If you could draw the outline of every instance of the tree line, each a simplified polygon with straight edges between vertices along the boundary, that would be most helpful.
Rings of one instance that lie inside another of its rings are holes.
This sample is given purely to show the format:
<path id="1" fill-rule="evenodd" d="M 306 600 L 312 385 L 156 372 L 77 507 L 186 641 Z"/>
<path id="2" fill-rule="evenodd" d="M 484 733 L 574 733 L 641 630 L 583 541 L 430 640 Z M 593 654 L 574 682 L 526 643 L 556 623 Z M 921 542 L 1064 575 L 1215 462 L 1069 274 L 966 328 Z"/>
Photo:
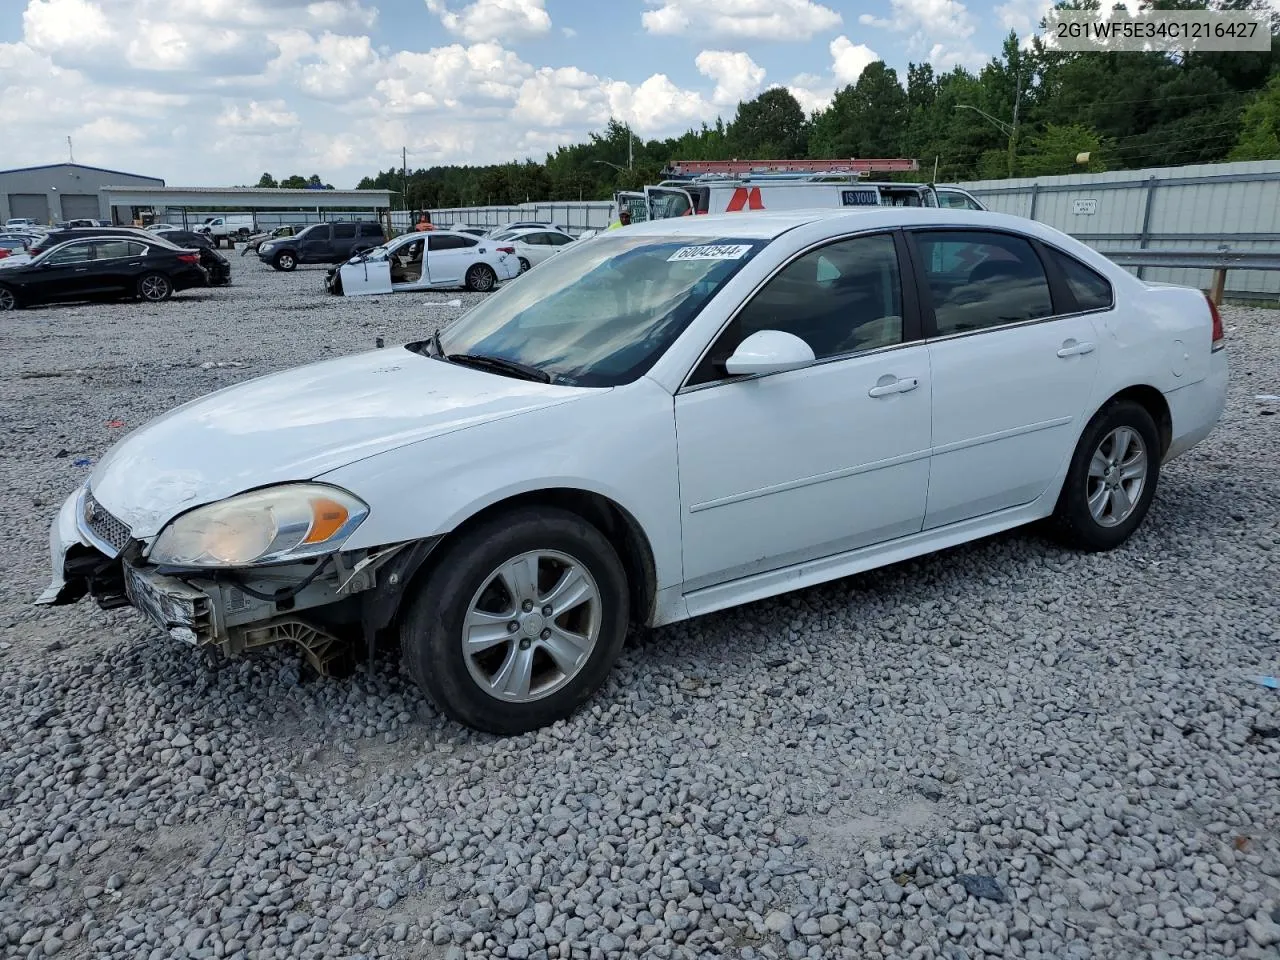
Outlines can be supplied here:
<path id="1" fill-rule="evenodd" d="M 361 179 L 358 188 L 392 190 L 394 206 L 415 209 L 544 201 L 609 200 L 615 191 L 657 182 L 666 163 L 675 160 L 911 157 L 921 161 L 916 179 L 947 182 L 1280 157 L 1280 18 L 1273 15 L 1271 51 L 1248 53 L 1065 53 L 1047 50 L 1036 40 L 1028 47 L 1011 31 L 1000 53 L 975 73 L 960 67 L 938 74 L 929 63 L 910 64 L 904 78 L 882 61 L 869 64 L 855 82 L 837 90 L 828 106 L 807 115 L 789 90 L 774 87 L 737 106 L 734 116 L 667 139 L 633 139 L 626 125 L 613 119 L 583 142 L 558 148 L 541 162 L 530 160 L 483 166 L 435 166 L 407 171 L 395 167 Z M 1229 0 L 1218 7 L 1269 9 L 1263 0 Z M 1204 8 L 1204 2 L 1161 0 L 1160 7 Z M 1071 5 L 1096 4 L 1096 0 L 1077 0 Z"/>

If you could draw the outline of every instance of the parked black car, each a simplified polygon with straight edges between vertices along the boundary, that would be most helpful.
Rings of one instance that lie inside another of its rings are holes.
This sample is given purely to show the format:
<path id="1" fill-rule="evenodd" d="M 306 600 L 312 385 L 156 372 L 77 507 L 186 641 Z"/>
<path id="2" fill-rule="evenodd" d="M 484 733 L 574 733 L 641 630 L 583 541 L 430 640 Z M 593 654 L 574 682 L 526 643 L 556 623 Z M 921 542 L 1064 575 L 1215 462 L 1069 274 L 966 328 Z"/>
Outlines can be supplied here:
<path id="1" fill-rule="evenodd" d="M 67 242 L 49 249 L 28 263 L 0 269 L 0 313 L 35 304 L 75 300 L 137 298 L 151 302 L 159 302 L 184 289 L 208 285 L 209 279 L 197 252 L 142 238 L 97 236 Z"/>
<path id="2" fill-rule="evenodd" d="M 57 245 L 72 239 L 83 239 L 96 236 L 137 238 L 147 243 L 179 249 L 194 249 L 199 252 L 201 265 L 209 276 L 209 284 L 214 286 L 230 284 L 230 261 L 217 252 L 208 238 L 193 231 L 167 231 L 160 233 L 132 227 L 78 227 L 80 228 L 57 229 L 50 231 L 26 251 L 33 257 Z"/>
<path id="3" fill-rule="evenodd" d="M 386 239 L 382 225 L 375 221 L 332 221 L 309 226 L 295 236 L 263 242 L 258 251 L 259 259 L 278 270 L 291 271 L 299 264 L 342 263 L 355 254 L 382 244 Z"/>

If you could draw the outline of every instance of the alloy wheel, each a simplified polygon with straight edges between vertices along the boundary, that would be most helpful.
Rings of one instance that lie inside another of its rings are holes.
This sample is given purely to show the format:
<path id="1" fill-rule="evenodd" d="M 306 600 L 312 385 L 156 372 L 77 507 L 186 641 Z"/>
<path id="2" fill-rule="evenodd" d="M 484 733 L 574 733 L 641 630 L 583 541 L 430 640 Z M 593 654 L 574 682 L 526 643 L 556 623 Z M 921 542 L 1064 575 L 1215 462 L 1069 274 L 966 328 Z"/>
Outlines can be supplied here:
<path id="1" fill-rule="evenodd" d="M 1112 527 L 1124 522 L 1132 513 L 1140 501 L 1148 472 L 1148 456 L 1146 445 L 1138 431 L 1126 426 L 1120 426 L 1106 434 L 1095 450 L 1089 463 L 1087 501 L 1091 516 L 1101 526 Z"/>
<path id="2" fill-rule="evenodd" d="M 586 664 L 601 634 L 602 604 L 600 588 L 586 566 L 565 553 L 548 549 L 521 553 L 494 570 L 471 599 L 463 623 L 461 642 L 468 670 L 479 687 L 495 699 L 516 703 L 527 703 L 546 697 L 568 684 Z"/>

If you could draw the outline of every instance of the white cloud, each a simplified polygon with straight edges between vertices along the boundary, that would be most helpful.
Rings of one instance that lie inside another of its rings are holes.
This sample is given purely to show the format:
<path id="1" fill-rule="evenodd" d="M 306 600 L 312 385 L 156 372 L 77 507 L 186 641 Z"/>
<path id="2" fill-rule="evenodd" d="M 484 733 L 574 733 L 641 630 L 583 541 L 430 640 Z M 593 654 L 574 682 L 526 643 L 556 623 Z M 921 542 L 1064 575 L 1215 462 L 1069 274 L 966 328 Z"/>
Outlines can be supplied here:
<path id="1" fill-rule="evenodd" d="M 510 104 L 516 100 L 524 79 L 533 74 L 533 68 L 512 52 L 495 43 L 481 43 L 466 47 L 456 44 L 422 53 L 399 52 L 382 65 L 383 78 L 376 83 L 376 90 L 389 109 L 398 112 L 430 111 L 484 103 Z"/>
<path id="2" fill-rule="evenodd" d="M 816 74 L 799 74 L 786 87 L 800 104 L 806 114 L 825 108 L 829 105 L 834 95 L 834 86 L 830 79 Z"/>
<path id="3" fill-rule="evenodd" d="M 229 104 L 217 118 L 215 122 L 218 126 L 229 133 L 243 135 L 272 135 L 297 128 L 301 123 L 299 116 L 288 108 L 285 102 L 279 99 L 261 102 L 251 100 L 243 107 L 236 104 Z"/>
<path id="4" fill-rule="evenodd" d="M 537 37 L 549 32 L 553 23 L 545 8 L 545 0 L 474 0 L 460 11 L 451 11 L 445 0 L 426 0 L 426 4 L 431 13 L 437 16 L 448 31 L 471 41 L 499 40 L 512 41 Z"/>
<path id="5" fill-rule="evenodd" d="M 993 9 L 1005 31 L 1012 30 L 1017 32 L 1024 42 L 1039 30 L 1040 22 L 1052 7 L 1052 0 L 1009 0 Z"/>
<path id="6" fill-rule="evenodd" d="M 909 55 L 925 55 L 935 69 L 946 71 L 957 65 L 978 69 L 989 58 L 973 46 L 971 39 L 976 29 L 974 18 L 964 3 L 959 0 L 890 0 L 891 16 L 884 18 L 868 14 L 861 14 L 858 21 L 864 25 L 880 28 L 907 35 L 906 49 Z"/>
<path id="7" fill-rule="evenodd" d="M 578 34 L 574 28 L 568 27 L 562 27 L 561 32 L 563 36 L 570 39 L 575 38 Z"/>
<path id="8" fill-rule="evenodd" d="M 696 56 L 695 63 L 697 70 L 717 83 L 711 99 L 715 104 L 726 107 L 734 107 L 739 101 L 748 100 L 759 92 L 765 76 L 765 69 L 756 64 L 747 53 L 719 50 L 703 50 Z"/>
<path id="9" fill-rule="evenodd" d="M 832 72 L 838 84 L 842 86 L 855 83 L 868 65 L 882 58 L 865 44 L 855 44 L 842 34 L 829 44 L 829 51 L 833 60 Z"/>
<path id="10" fill-rule="evenodd" d="M 841 26 L 842 16 L 834 10 L 813 0 L 645 0 L 649 5 L 657 8 L 642 13 L 642 25 L 649 33 L 670 35 L 693 32 L 702 37 L 710 36 L 729 38 L 779 40 L 805 40 L 820 32 Z"/>
<path id="11" fill-rule="evenodd" d="M 73 142 L 78 142 L 82 146 L 109 145 L 134 143 L 144 138 L 143 131 L 136 125 L 130 122 L 107 117 L 101 117 L 75 128 Z"/>

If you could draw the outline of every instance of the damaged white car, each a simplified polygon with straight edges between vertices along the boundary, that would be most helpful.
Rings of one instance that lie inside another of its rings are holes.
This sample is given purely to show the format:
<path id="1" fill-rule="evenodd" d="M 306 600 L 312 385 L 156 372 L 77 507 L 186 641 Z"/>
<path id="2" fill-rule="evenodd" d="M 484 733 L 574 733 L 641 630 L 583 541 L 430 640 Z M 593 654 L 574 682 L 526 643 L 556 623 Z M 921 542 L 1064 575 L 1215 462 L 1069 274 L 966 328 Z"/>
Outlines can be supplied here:
<path id="1" fill-rule="evenodd" d="M 409 232 L 384 244 L 354 256 L 346 262 L 326 271 L 325 287 L 335 295 L 354 296 L 464 287 L 475 292 L 487 292 L 500 282 L 512 279 L 521 273 L 521 265 L 514 246 L 456 231 L 436 231 Z"/>
<path id="2" fill-rule="evenodd" d="M 631 624 L 657 626 L 866 570 L 1050 517 L 1065 540 L 1088 551 L 1121 545 L 1143 521 L 1165 463 L 1203 440 L 1225 406 L 1227 364 L 1221 318 L 1200 290 L 1149 286 L 1082 244 L 1041 223 L 987 212 L 883 207 L 869 210 L 733 214 L 641 223 L 567 248 L 426 340 L 314 364 L 238 384 L 180 407 L 120 439 L 61 508 L 51 531 L 52 582 L 39 602 L 59 605 L 90 595 L 104 608 L 133 604 L 173 640 L 231 655 L 285 640 L 300 645 L 321 668 L 343 649 L 371 650 L 380 632 L 395 628 L 407 671 L 451 718 L 498 734 L 529 730 L 567 716 L 605 681 Z"/>

